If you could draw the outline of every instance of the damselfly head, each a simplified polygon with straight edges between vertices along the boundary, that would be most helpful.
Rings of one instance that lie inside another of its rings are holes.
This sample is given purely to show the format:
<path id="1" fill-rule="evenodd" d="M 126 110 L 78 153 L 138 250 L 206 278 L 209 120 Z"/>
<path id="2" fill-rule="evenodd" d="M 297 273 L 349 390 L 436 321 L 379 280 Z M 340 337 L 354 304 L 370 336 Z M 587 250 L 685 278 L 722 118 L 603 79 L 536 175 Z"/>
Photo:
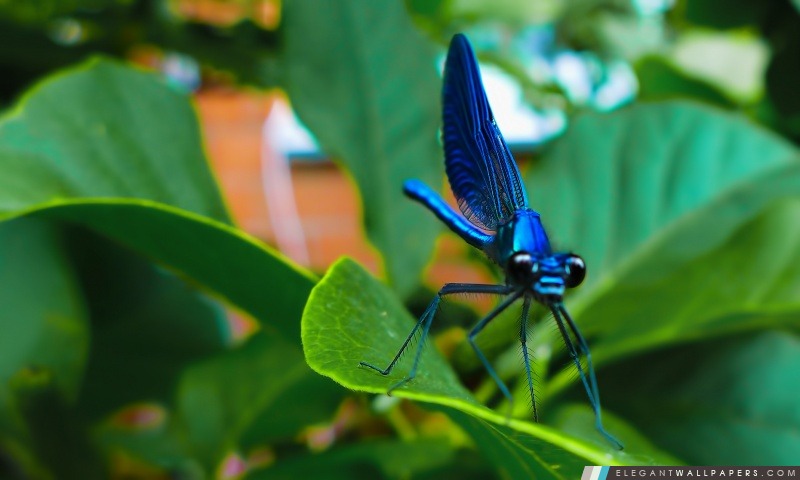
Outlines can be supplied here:
<path id="1" fill-rule="evenodd" d="M 547 302 L 560 301 L 566 288 L 573 288 L 581 284 L 586 274 L 586 264 L 580 256 L 572 254 L 563 254 L 549 255 L 536 257 L 525 251 L 518 251 L 510 256 L 506 268 L 509 283 L 525 288 L 532 289 L 537 298 Z"/>

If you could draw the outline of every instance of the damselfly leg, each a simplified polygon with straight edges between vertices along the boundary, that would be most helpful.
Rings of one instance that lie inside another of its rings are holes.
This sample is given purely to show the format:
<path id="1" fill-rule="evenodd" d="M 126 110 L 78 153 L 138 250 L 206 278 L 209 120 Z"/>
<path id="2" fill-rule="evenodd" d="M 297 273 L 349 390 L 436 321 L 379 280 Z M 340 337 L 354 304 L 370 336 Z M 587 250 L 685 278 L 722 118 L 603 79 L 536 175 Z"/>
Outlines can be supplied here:
<path id="1" fill-rule="evenodd" d="M 411 369 L 406 377 L 393 385 L 387 390 L 387 394 L 407 383 L 415 377 L 424 344 L 432 322 L 442 298 L 448 295 L 461 294 L 482 294 L 505 295 L 510 293 L 509 287 L 504 285 L 465 284 L 461 283 L 451 283 L 443 286 L 426 309 L 388 366 L 383 369 L 366 362 L 360 362 L 360 366 L 367 367 L 376 371 L 385 376 L 390 374 L 412 341 L 418 330 L 422 327 L 422 332 Z M 495 378 L 496 376 L 490 368 L 490 372 Z"/>
<path id="2" fill-rule="evenodd" d="M 531 303 L 531 298 L 527 296 L 524 299 L 520 327 L 520 338 L 524 363 L 532 406 L 534 420 L 538 422 L 538 415 L 535 395 L 529 356 L 527 345 L 527 325 Z"/>
<path id="3" fill-rule="evenodd" d="M 595 415 L 595 425 L 597 430 L 619 450 L 623 449 L 622 445 L 616 438 L 606 431 L 602 423 L 599 393 L 596 380 L 590 352 L 587 343 L 563 305 L 562 304 L 551 306 L 551 310 L 567 348 L 569 354 L 576 366 L 581 380 L 585 388 L 591 406 Z M 577 349 L 565 326 L 565 321 L 574 335 L 579 349 Z M 581 353 L 585 356 L 588 376 L 584 371 L 580 358 Z"/>
<path id="4" fill-rule="evenodd" d="M 488 372 L 499 388 L 502 393 L 509 403 L 509 417 L 512 410 L 513 398 L 508 388 L 503 381 L 495 371 L 488 360 L 478 346 L 475 340 L 477 335 L 494 319 L 520 297 L 521 292 L 518 292 L 513 295 L 505 299 L 477 324 L 473 328 L 468 335 L 468 340 L 479 358 Z"/>

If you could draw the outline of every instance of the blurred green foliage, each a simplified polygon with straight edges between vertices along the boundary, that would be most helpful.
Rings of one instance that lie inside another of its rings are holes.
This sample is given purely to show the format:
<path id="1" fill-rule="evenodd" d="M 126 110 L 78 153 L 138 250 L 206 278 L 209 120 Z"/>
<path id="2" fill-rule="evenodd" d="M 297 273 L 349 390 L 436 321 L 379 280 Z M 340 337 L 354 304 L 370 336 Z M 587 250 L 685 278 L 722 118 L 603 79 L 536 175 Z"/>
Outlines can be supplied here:
<path id="1" fill-rule="evenodd" d="M 575 478 L 586 464 L 792 464 L 799 450 L 796 372 L 800 366 L 799 316 L 800 196 L 800 105 L 794 92 L 800 72 L 800 16 L 794 1 L 682 0 L 665 15 L 645 15 L 639 2 L 597 1 L 446 0 L 426 2 L 286 0 L 276 29 L 246 14 L 222 26 L 180 16 L 177 0 L 38 1 L 0 3 L 0 100 L 10 106 L 0 123 L 0 474 L 4 478 L 390 478 Z M 540 211 L 554 242 L 587 258 L 590 276 L 568 303 L 592 344 L 608 428 L 626 444 L 626 451 L 615 452 L 593 429 L 591 413 L 547 315 L 540 311 L 531 336 L 544 422 L 531 423 L 516 339 L 516 311 L 497 320 L 478 338 L 516 395 L 513 418 L 454 327 L 443 332 L 424 352 L 419 376 L 390 398 L 355 392 L 382 393 L 395 381 L 356 367 L 360 360 L 389 360 L 413 323 L 403 304 L 417 288 L 439 231 L 430 215 L 401 197 L 400 184 L 408 176 L 442 184 L 436 55 L 454 32 L 465 30 L 500 40 L 480 55 L 514 76 L 534 103 L 557 96 L 571 123 L 567 133 L 540 150 L 524 171 L 533 207 Z M 365 233 L 383 256 L 388 288 L 350 260 L 338 261 L 321 281 L 233 226 L 208 167 L 190 99 L 156 75 L 95 54 L 125 58 L 137 49 L 153 47 L 194 57 L 207 72 L 224 72 L 240 84 L 286 89 L 301 119 L 355 181 L 363 199 Z M 525 37 L 531 26 L 553 31 L 551 49 L 589 54 L 603 62 L 628 61 L 638 76 L 639 96 L 635 104 L 612 113 L 589 112 L 551 78 L 532 76 L 510 40 Z M 259 331 L 240 341 L 231 332 L 230 314 L 256 322 Z M 258 2 L 241 0 L 231 3 L 245 12 L 257 10 Z"/>
<path id="2" fill-rule="evenodd" d="M 434 185 L 442 184 L 442 172 L 438 160 L 440 149 L 436 136 L 438 121 L 438 80 L 435 68 L 434 47 L 413 28 L 400 3 L 389 3 L 383 8 L 365 8 L 358 3 L 289 2 L 284 9 L 285 27 L 285 84 L 296 111 L 329 152 L 337 156 L 353 176 L 364 199 L 364 221 L 369 238 L 381 252 L 415 252 L 410 255 L 385 255 L 384 260 L 388 276 L 402 296 L 408 297 L 418 285 L 420 272 L 429 259 L 439 227 L 433 217 L 420 218 L 417 206 L 405 200 L 402 191 L 402 179 L 418 177 Z"/>

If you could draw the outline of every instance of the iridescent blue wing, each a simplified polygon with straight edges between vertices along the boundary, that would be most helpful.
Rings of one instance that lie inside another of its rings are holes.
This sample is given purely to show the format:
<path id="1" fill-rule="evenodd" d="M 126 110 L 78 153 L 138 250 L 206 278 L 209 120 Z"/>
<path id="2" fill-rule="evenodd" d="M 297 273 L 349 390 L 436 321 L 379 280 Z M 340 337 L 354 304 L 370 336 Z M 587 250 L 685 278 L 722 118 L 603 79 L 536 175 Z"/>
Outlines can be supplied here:
<path id="1" fill-rule="evenodd" d="M 497 126 L 483 88 L 475 56 L 466 37 L 458 33 L 452 38 L 445 67 L 443 93 L 443 134 L 446 170 L 451 188 L 465 217 L 477 226 L 493 232 L 499 224 L 511 217 L 515 211 L 527 207 L 527 196 L 521 182 L 518 168 Z"/>

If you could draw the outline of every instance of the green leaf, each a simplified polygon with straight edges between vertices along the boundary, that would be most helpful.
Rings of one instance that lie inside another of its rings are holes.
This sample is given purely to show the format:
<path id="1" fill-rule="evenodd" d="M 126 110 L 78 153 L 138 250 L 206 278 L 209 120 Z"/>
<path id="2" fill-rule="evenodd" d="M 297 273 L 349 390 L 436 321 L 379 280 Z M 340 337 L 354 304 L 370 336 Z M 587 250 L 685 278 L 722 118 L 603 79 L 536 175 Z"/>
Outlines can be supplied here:
<path id="1" fill-rule="evenodd" d="M 341 389 L 326 388 L 325 381 L 310 371 L 296 345 L 277 337 L 258 333 L 243 346 L 190 368 L 183 377 L 178 392 L 178 415 L 197 458 L 207 459 L 210 465 L 215 465 L 229 452 L 265 444 L 297 435 L 304 426 L 330 418 L 342 396 Z M 269 417 L 270 423 L 257 423 L 258 418 Z M 242 444 L 246 436 L 250 437 L 250 445 Z M 290 398 L 285 395 L 290 391 L 294 394 Z"/>
<path id="2" fill-rule="evenodd" d="M 800 230 L 794 220 L 800 215 L 800 199 L 792 199 L 772 206 L 731 234 L 725 243 L 714 250 L 682 265 L 665 277 L 647 282 L 637 282 L 637 273 L 633 272 L 594 302 L 587 313 L 606 330 L 598 339 L 596 353 L 601 360 L 669 344 L 723 335 L 732 332 L 800 324 L 800 304 L 795 293 L 800 285 L 794 266 L 800 258 Z M 643 260 L 639 267 L 644 271 L 663 268 L 660 263 L 662 259 Z M 631 298 L 637 298 L 635 305 L 625 304 Z M 724 287 L 708 289 L 708 285 L 724 285 Z M 640 318 L 648 318 L 648 322 L 641 322 Z"/>
<path id="3" fill-rule="evenodd" d="M 12 394 L 26 423 L 29 440 L 38 460 L 52 472 L 55 478 L 78 478 L 90 480 L 105 478 L 105 465 L 98 448 L 91 440 L 88 429 L 58 386 L 50 370 L 33 368 L 19 372 L 10 383 Z"/>
<path id="4" fill-rule="evenodd" d="M 388 277 L 403 297 L 410 295 L 419 283 L 420 273 L 431 254 L 438 227 L 434 217 L 402 195 L 402 181 L 412 178 L 419 178 L 435 188 L 441 184 L 441 151 L 436 138 L 440 115 L 439 98 L 440 83 L 436 75 L 434 53 L 431 47 L 414 28 L 401 2 L 386 0 L 357 3 L 346 0 L 324 2 L 300 1 L 286 2 L 284 7 L 286 86 L 294 107 L 302 121 L 311 129 L 326 151 L 335 156 L 348 168 L 360 190 L 364 207 L 364 222 L 369 238 L 382 253 Z"/>
<path id="5" fill-rule="evenodd" d="M 45 81 L 30 92 L 12 113 L 0 123 L 0 220 L 25 215 L 76 223 L 93 229 L 195 281 L 230 301 L 288 338 L 299 342 L 299 317 L 313 281 L 309 274 L 302 272 L 256 240 L 227 225 L 228 217 L 203 154 L 196 119 L 187 98 L 173 91 L 154 76 L 109 61 L 96 60 Z"/>
<path id="6" fill-rule="evenodd" d="M 53 76 L 28 92 L 20 103 L 0 124 L 0 166 L 4 174 L 0 180 L 0 215 L 26 209 L 33 205 L 66 199 L 116 197 L 130 197 L 160 202 L 224 222 L 229 220 L 203 153 L 196 116 L 186 96 L 172 90 L 154 76 L 111 61 L 97 59 Z"/>
<path id="7" fill-rule="evenodd" d="M 571 310 L 590 337 L 597 364 L 660 345 L 757 326 L 736 312 L 760 311 L 786 304 L 796 308 L 796 301 L 780 288 L 785 258 L 774 254 L 775 247 L 788 254 L 799 245 L 790 205 L 773 213 L 778 217 L 763 218 L 757 227 L 744 227 L 771 204 L 800 195 L 800 166 L 794 146 L 738 117 L 689 103 L 639 105 L 611 115 L 590 114 L 577 119 L 569 132 L 530 174 L 531 205 L 540 211 L 554 244 L 577 252 L 585 257 L 589 270 L 586 284 L 577 290 Z M 709 285 L 725 283 L 726 288 L 708 289 Z M 779 322 L 796 323 L 794 319 L 785 315 Z"/>
<path id="8" fill-rule="evenodd" d="M 795 465 L 800 447 L 800 409 L 796 408 L 800 387 L 796 380 L 800 364 L 800 340 L 797 335 L 786 332 L 770 331 L 714 342 L 705 342 L 657 352 L 607 371 L 605 396 L 626 410 L 626 415 L 662 446 L 678 454 L 694 465 Z M 637 378 L 636 395 L 630 393 L 630 378 Z"/>
<path id="9" fill-rule="evenodd" d="M 414 323 L 397 298 L 351 260 L 345 259 L 336 263 L 312 292 L 303 316 L 302 337 L 306 359 L 311 368 L 348 388 L 375 393 L 383 393 L 407 374 L 412 353 L 408 352 L 406 359 L 388 378 L 358 365 L 361 360 L 381 365 L 388 363 L 411 330 Z M 620 463 L 640 464 L 647 461 L 636 456 L 636 447 L 632 444 L 627 452 L 611 451 L 612 447 L 606 444 L 603 449 L 563 434 L 546 426 L 513 419 L 507 421 L 506 417 L 478 403 L 460 383 L 451 369 L 433 347 L 424 349 L 417 378 L 392 393 L 396 396 L 456 409 L 492 426 L 492 430 L 483 435 L 504 435 L 505 450 L 521 453 L 514 436 L 534 437 L 524 449 L 530 452 L 519 461 L 522 468 L 550 471 L 554 465 L 576 464 L 588 461 L 599 464 Z M 547 443 L 547 448 L 537 448 Z"/>

